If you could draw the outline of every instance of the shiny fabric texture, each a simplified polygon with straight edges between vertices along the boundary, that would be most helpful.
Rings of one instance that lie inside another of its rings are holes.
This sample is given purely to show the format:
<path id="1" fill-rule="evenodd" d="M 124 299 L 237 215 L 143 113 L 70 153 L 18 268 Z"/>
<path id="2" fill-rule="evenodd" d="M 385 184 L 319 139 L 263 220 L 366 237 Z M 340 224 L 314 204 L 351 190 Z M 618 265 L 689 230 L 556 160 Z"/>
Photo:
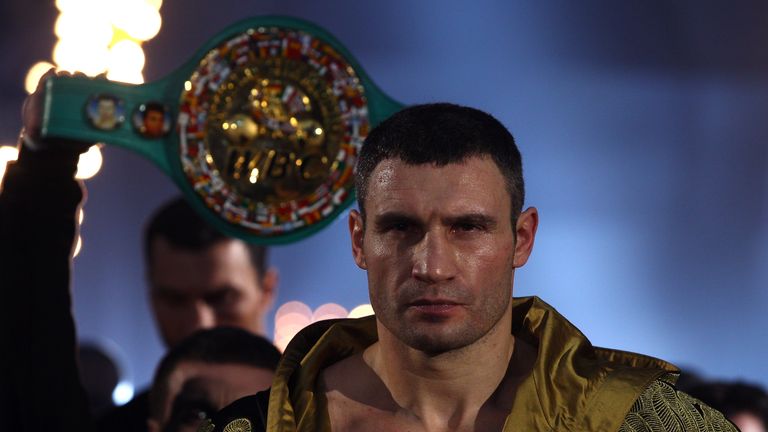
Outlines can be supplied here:
<path id="1" fill-rule="evenodd" d="M 690 410 L 695 408 L 691 403 L 685 404 L 671 385 L 679 372 L 676 367 L 659 359 L 632 353 L 593 347 L 584 335 L 555 310 L 537 297 L 513 299 L 513 334 L 537 349 L 537 357 L 533 369 L 517 390 L 513 407 L 506 420 L 503 431 L 603 431 L 607 432 L 654 431 L 736 431 L 716 410 L 710 418 L 718 427 L 691 429 L 666 428 L 671 422 L 646 421 L 647 428 L 639 427 L 643 420 L 673 415 L 657 406 L 676 406 L 675 416 L 697 417 Z M 377 340 L 376 322 L 374 316 L 358 319 L 329 320 L 316 323 L 301 331 L 287 347 L 272 386 L 267 417 L 267 430 L 277 432 L 302 431 L 323 432 L 331 430 L 324 394 L 316 388 L 316 380 L 324 368 L 350 355 L 361 352 Z M 673 389 L 668 391 L 660 393 L 658 389 Z"/>

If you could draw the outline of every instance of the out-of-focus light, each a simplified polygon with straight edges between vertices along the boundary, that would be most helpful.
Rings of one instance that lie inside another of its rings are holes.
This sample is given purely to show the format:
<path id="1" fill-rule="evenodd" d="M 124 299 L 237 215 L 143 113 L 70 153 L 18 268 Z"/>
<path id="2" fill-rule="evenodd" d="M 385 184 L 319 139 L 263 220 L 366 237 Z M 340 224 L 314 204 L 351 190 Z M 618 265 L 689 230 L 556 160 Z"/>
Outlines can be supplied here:
<path id="1" fill-rule="evenodd" d="M 35 64 L 31 67 L 27 73 L 25 80 L 25 89 L 29 94 L 33 93 L 36 89 L 39 81 L 42 76 L 49 70 L 55 66 L 48 62 L 42 61 Z"/>
<path id="2" fill-rule="evenodd" d="M 302 329 L 311 323 L 313 314 L 311 308 L 302 302 L 296 301 L 289 301 L 278 308 L 275 315 L 274 342 L 276 347 L 281 351 L 283 351 L 292 338 Z"/>
<path id="3" fill-rule="evenodd" d="M 100 10 L 100 6 L 101 0 L 56 0 L 55 5 L 60 12 L 77 12 L 86 13 L 89 11 Z"/>
<path id="4" fill-rule="evenodd" d="M 109 61 L 111 60 L 110 52 L 106 46 L 101 47 L 95 46 L 83 46 L 75 40 L 59 40 L 54 48 L 53 57 L 58 69 L 72 72 L 79 71 L 91 76 L 97 75 L 105 71 Z M 143 66 L 143 57 L 142 59 L 142 68 Z"/>
<path id="5" fill-rule="evenodd" d="M 348 318 L 359 318 L 367 316 L 374 315 L 373 307 L 369 304 L 362 304 L 352 309 L 348 314 Z"/>
<path id="6" fill-rule="evenodd" d="M 94 176 L 100 169 L 102 164 L 103 158 L 98 144 L 90 147 L 88 151 L 80 155 L 77 167 L 76 178 L 81 179 L 88 179 Z"/>
<path id="7" fill-rule="evenodd" d="M 311 323 L 311 319 L 305 316 L 298 314 L 290 314 L 282 316 L 280 320 L 275 322 L 275 328 L 274 341 L 276 346 L 282 351 L 284 350 L 288 343 L 298 332 Z"/>
<path id="8" fill-rule="evenodd" d="M 278 338 L 277 337 L 272 341 L 275 346 L 281 353 L 284 352 L 291 339 L 291 338 L 286 337 Z"/>
<path id="9" fill-rule="evenodd" d="M 113 45 L 110 49 L 110 68 L 124 68 L 134 70 L 141 70 L 145 63 L 145 55 L 140 45 L 134 41 L 128 40 L 123 40 Z"/>
<path id="10" fill-rule="evenodd" d="M 84 211 L 81 207 L 79 210 L 78 217 L 78 224 L 81 226 L 84 220 Z"/>
<path id="11" fill-rule="evenodd" d="M 145 0 L 145 2 L 155 9 L 158 10 L 161 8 L 162 4 L 162 0 Z"/>
<path id="12" fill-rule="evenodd" d="M 290 340 L 300 331 L 311 323 L 309 320 L 304 321 L 300 320 L 295 322 L 288 322 L 284 321 L 282 325 L 278 329 L 277 325 L 274 339 L 275 341 L 275 345 L 282 350 L 284 350 Z M 282 341 L 284 342 L 277 342 Z"/>
<path id="13" fill-rule="evenodd" d="M 159 32 L 161 25 L 161 17 L 158 9 L 143 1 L 121 1 L 115 3 L 112 12 L 112 24 L 126 33 L 132 38 L 140 41 L 144 41 L 153 38 Z"/>
<path id="14" fill-rule="evenodd" d="M 144 78 L 142 73 L 138 71 L 130 71 L 126 72 L 122 71 L 114 71 L 110 70 L 107 74 L 107 79 L 113 81 L 131 84 L 140 84 L 144 82 Z"/>
<path id="15" fill-rule="evenodd" d="M 77 240 L 73 253 L 73 258 L 77 256 L 81 250 L 82 246 L 82 238 L 79 234 Z"/>
<path id="16" fill-rule="evenodd" d="M 143 82 L 143 78 L 141 72 L 145 62 L 145 56 L 143 51 L 139 44 L 130 40 L 123 40 L 113 45 L 110 52 L 108 67 L 109 71 L 107 77 L 108 79 L 112 80 L 138 84 Z"/>
<path id="17" fill-rule="evenodd" d="M 296 313 L 307 316 L 310 319 L 312 315 L 312 311 L 310 307 L 303 303 L 298 301 L 290 301 L 280 306 L 276 312 L 276 319 L 278 319 L 283 315 L 291 313 Z"/>
<path id="18" fill-rule="evenodd" d="M 320 306 L 314 311 L 312 319 L 313 322 L 330 319 L 340 318 L 344 318 L 348 316 L 348 311 L 343 307 L 337 304 L 333 303 L 328 303 Z"/>
<path id="19" fill-rule="evenodd" d="M 277 311 L 275 317 L 275 326 L 274 343 L 282 352 L 292 338 L 301 330 L 308 325 L 314 322 L 322 320 L 347 317 L 349 314 L 347 310 L 340 305 L 333 303 L 322 304 L 314 312 L 310 307 L 303 303 L 298 301 L 290 301 L 281 306 Z"/>
<path id="20" fill-rule="evenodd" d="M 308 306 L 301 302 L 295 301 L 284 303 L 277 311 L 275 317 L 275 340 L 288 335 L 292 337 L 296 332 L 312 322 L 312 311 Z"/>
<path id="21" fill-rule="evenodd" d="M 95 76 L 107 71 L 107 79 L 134 84 L 144 83 L 142 72 L 145 62 L 144 52 L 141 48 L 141 42 L 153 38 L 160 30 L 163 21 L 158 10 L 162 4 L 162 0 L 56 0 L 56 5 L 61 13 L 55 24 L 55 33 L 60 38 L 54 51 L 53 59 L 59 70 L 74 72 L 79 71 L 91 76 Z"/>
<path id="22" fill-rule="evenodd" d="M 118 406 L 124 405 L 132 399 L 134 395 L 134 388 L 133 384 L 127 381 L 122 381 L 117 385 L 113 391 L 112 396 L 113 402 Z"/>
<path id="23" fill-rule="evenodd" d="M 61 13 L 55 22 L 54 32 L 59 39 L 77 43 L 83 46 L 91 46 L 102 47 L 106 49 L 112 40 L 114 32 L 112 25 L 106 19 L 96 19 L 92 16 L 84 14 L 72 13 Z"/>
<path id="24" fill-rule="evenodd" d="M 18 152 L 16 147 L 8 146 L 0 146 L 0 181 L 2 181 L 6 168 L 6 164 L 11 161 L 15 161 L 18 156 Z"/>

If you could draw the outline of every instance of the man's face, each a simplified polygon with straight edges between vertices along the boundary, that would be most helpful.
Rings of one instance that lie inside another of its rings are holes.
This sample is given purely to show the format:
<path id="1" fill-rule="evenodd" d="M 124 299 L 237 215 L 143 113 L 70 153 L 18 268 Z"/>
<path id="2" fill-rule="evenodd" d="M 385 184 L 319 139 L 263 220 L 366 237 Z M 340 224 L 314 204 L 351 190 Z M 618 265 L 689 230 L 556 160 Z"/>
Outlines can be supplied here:
<path id="1" fill-rule="evenodd" d="M 97 122 L 99 126 L 106 127 L 112 127 L 116 120 L 116 109 L 115 102 L 111 99 L 99 99 L 97 107 Z"/>
<path id="2" fill-rule="evenodd" d="M 151 300 L 161 335 L 167 346 L 172 347 L 196 330 L 225 325 L 239 327 L 257 334 L 263 334 L 263 316 L 271 305 L 276 276 L 271 271 L 261 279 L 250 261 L 249 251 L 241 240 L 223 240 L 202 251 L 192 251 L 176 248 L 160 237 L 151 240 L 152 256 L 148 275 Z"/>
<path id="3" fill-rule="evenodd" d="M 164 121 L 164 115 L 161 111 L 154 109 L 150 110 L 147 110 L 144 115 L 144 127 L 146 135 L 150 137 L 159 137 L 163 135 Z"/>
<path id="4" fill-rule="evenodd" d="M 369 180 L 367 198 L 365 202 L 366 220 L 356 211 L 351 214 L 350 227 L 356 264 L 367 271 L 371 301 L 379 323 L 398 339 L 412 348 L 429 353 L 437 354 L 467 346 L 484 336 L 511 312 L 510 302 L 514 268 L 525 263 L 533 243 L 537 219 L 535 208 L 522 214 L 516 226 L 526 225 L 522 230 L 513 225 L 510 199 L 503 175 L 490 158 L 473 157 L 464 162 L 438 167 L 431 165 L 408 165 L 398 159 L 386 159 L 375 168 Z M 516 230 L 520 241 L 516 246 Z"/>
<path id="5" fill-rule="evenodd" d="M 238 399 L 268 388 L 271 384 L 274 372 L 268 369 L 234 363 L 207 363 L 196 361 L 184 361 L 179 363 L 168 378 L 167 387 L 161 418 L 150 422 L 150 427 L 157 431 L 196 431 L 203 420 Z"/>

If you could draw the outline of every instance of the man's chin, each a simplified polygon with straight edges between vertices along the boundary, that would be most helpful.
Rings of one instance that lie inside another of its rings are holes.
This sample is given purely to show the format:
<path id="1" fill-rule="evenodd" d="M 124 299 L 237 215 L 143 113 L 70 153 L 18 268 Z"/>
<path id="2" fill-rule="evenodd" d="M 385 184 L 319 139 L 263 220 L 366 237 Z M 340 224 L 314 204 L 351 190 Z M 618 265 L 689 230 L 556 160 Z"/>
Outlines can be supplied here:
<path id="1" fill-rule="evenodd" d="M 404 335 L 401 339 L 405 344 L 414 349 L 422 352 L 431 357 L 436 357 L 451 351 L 455 351 L 470 345 L 473 341 L 464 335 L 448 334 L 442 332 L 438 329 L 434 329 L 425 328 L 418 332 L 411 331 Z"/>

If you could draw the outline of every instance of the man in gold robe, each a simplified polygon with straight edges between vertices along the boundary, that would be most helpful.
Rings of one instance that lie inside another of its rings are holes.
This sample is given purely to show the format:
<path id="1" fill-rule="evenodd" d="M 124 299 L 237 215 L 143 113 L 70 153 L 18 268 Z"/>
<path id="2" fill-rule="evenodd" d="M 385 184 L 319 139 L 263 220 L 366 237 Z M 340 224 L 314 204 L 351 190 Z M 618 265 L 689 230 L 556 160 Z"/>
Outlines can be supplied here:
<path id="1" fill-rule="evenodd" d="M 376 316 L 361 319 L 320 322 L 302 331 L 288 346 L 270 391 L 232 405 L 209 424 L 206 430 L 343 431 L 727 431 L 737 430 L 718 412 L 674 388 L 678 370 L 667 362 L 637 354 L 596 348 L 562 316 L 537 297 L 512 299 L 515 272 L 527 262 L 533 247 L 539 219 L 536 207 L 525 208 L 521 156 L 510 133 L 494 117 L 475 109 L 448 104 L 411 106 L 386 120 L 368 135 L 360 153 L 355 179 L 359 210 L 350 212 L 349 227 L 354 261 L 367 273 L 370 299 Z"/>

